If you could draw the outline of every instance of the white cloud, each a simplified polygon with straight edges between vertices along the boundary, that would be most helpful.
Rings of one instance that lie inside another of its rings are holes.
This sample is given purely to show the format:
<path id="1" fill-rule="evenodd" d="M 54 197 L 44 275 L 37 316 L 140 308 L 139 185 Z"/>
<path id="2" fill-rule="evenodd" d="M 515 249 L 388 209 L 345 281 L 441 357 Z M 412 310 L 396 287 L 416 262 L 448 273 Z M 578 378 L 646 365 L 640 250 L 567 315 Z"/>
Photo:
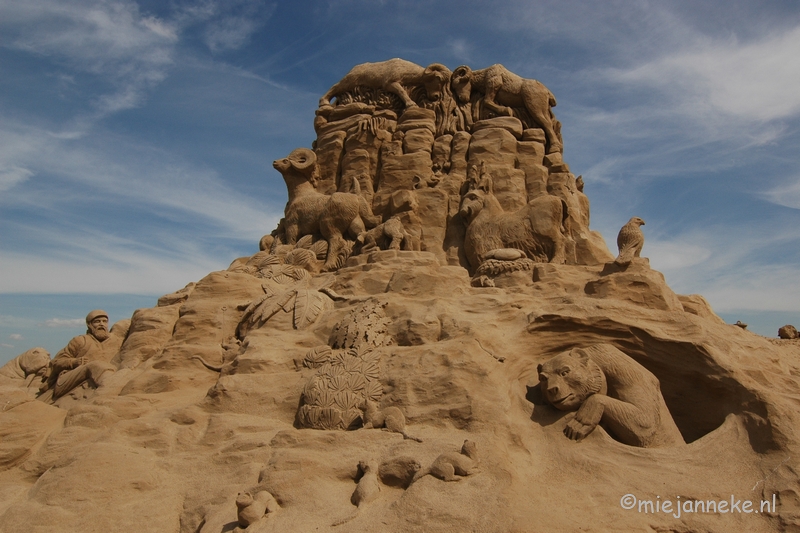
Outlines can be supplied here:
<path id="1" fill-rule="evenodd" d="M 671 288 L 679 293 L 698 293 L 706 297 L 716 311 L 750 310 L 795 311 L 800 300 L 800 285 L 780 281 L 800 279 L 800 265 L 764 257 L 765 253 L 785 246 L 796 247 L 799 236 L 790 228 L 779 231 L 764 225 L 756 226 L 752 222 L 749 226 L 700 228 L 668 239 L 648 238 L 642 255 L 650 258 L 651 267 L 662 272 Z"/>
<path id="2" fill-rule="evenodd" d="M 14 348 L 14 345 L 9 344 L 5 343 L 1 343 L 0 346 L 7 348 Z"/>
<path id="3" fill-rule="evenodd" d="M 259 26 L 258 22 L 248 18 L 242 17 L 226 17 L 209 25 L 205 34 L 205 39 L 208 46 L 213 52 L 237 49 L 244 45 Z"/>
<path id="4" fill-rule="evenodd" d="M 206 46 L 214 53 L 239 49 L 248 43 L 255 32 L 259 30 L 272 15 L 277 7 L 277 3 L 266 3 L 260 0 L 203 0 L 194 4 L 181 7 L 180 12 L 177 16 L 177 23 L 184 27 L 195 25 L 205 25 L 202 31 Z"/>
<path id="5" fill-rule="evenodd" d="M 778 205 L 795 209 L 800 209 L 800 175 L 766 191 L 761 195 L 763 198 Z"/>
<path id="6" fill-rule="evenodd" d="M 757 42 L 741 43 L 734 38 L 724 42 L 705 40 L 695 45 L 664 56 L 631 69 L 608 71 L 609 76 L 623 83 L 637 83 L 654 87 L 669 94 L 687 114 L 698 111 L 706 113 L 705 105 L 717 112 L 751 121 L 761 122 L 791 117 L 800 113 L 800 93 L 796 89 L 800 81 L 800 27 L 782 33 L 769 35 Z"/>
<path id="7" fill-rule="evenodd" d="M 74 1 L 64 0 L 28 0 L 24 2 L 7 2 L 0 5 L 0 28 L 4 35 L 0 42 L 6 46 L 51 59 L 74 72 L 87 73 L 98 77 L 92 85 L 110 84 L 113 89 L 98 100 L 97 107 L 100 116 L 139 105 L 146 90 L 163 80 L 173 61 L 174 46 L 178 39 L 177 28 L 165 21 L 141 15 L 136 3 L 123 0 Z"/>
<path id="8" fill-rule="evenodd" d="M 23 340 L 23 336 L 20 334 L 11 334 L 10 336 L 9 334 L 9 339 L 14 340 Z"/>
<path id="9" fill-rule="evenodd" d="M 8 190 L 33 176 L 33 172 L 25 168 L 14 166 L 9 167 L 0 168 L 0 192 Z"/>
<path id="10" fill-rule="evenodd" d="M 449 50 L 453 57 L 466 64 L 471 61 L 471 48 L 468 42 L 464 39 L 450 39 L 447 43 Z"/>
<path id="11" fill-rule="evenodd" d="M 266 213 L 262 202 L 231 189 L 215 171 L 193 165 L 150 146 L 137 144 L 130 139 L 114 139 L 103 136 L 96 142 L 79 145 L 55 138 L 47 132 L 5 120 L 0 127 L 0 165 L 6 164 L 11 168 L 35 167 L 38 173 L 46 173 L 68 179 L 81 189 L 90 188 L 94 194 L 105 196 L 108 201 L 121 200 L 128 206 L 138 203 L 150 210 L 166 214 L 177 212 L 215 226 L 223 235 L 256 239 L 276 225 L 281 213 Z M 46 209 L 67 205 L 69 200 L 81 201 L 79 192 L 70 192 L 67 196 L 63 190 L 39 191 L 32 193 L 20 192 L 13 197 L 3 197 L 0 202 L 9 201 L 28 204 Z"/>
<path id="12" fill-rule="evenodd" d="M 684 241 L 655 241 L 647 240 L 647 253 L 653 266 L 658 265 L 658 268 L 666 271 L 685 268 L 701 264 L 710 258 L 712 252 L 704 246 Z"/>
<path id="13" fill-rule="evenodd" d="M 85 325 L 85 319 L 81 318 L 69 319 L 52 318 L 47 320 L 39 325 L 51 328 L 72 328 L 79 327 Z"/>
<path id="14" fill-rule="evenodd" d="M 128 252 L 114 247 L 82 259 L 78 249 L 73 256 L 49 262 L 31 254 L 5 253 L 0 258 L 0 268 L 5 273 L 0 282 L 0 293 L 115 293 L 138 294 L 170 293 L 183 287 L 189 282 L 199 280 L 212 271 L 225 269 L 233 258 L 229 257 L 219 258 L 216 262 L 211 258 L 191 256 L 183 258 L 165 258 L 156 253 L 144 253 Z"/>

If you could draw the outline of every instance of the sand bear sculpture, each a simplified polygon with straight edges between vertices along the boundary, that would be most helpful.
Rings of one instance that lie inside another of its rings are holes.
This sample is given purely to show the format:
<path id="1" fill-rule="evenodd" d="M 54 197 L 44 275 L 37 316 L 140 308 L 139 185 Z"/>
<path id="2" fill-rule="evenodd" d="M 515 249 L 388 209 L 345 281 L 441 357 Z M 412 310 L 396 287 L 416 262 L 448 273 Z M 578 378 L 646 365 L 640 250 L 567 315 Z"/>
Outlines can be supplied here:
<path id="1" fill-rule="evenodd" d="M 663 447 L 683 445 L 684 441 L 670 414 L 660 390 L 659 381 L 651 372 L 610 344 L 598 344 L 585 348 L 577 348 L 560 354 L 538 366 L 538 373 L 543 396 L 555 408 L 565 411 L 577 411 L 575 417 L 567 423 L 564 433 L 569 439 L 582 440 L 601 423 L 619 441 L 632 446 L 645 447 Z"/>
<path id="2" fill-rule="evenodd" d="M 319 234 L 328 242 L 328 251 L 323 270 L 328 271 L 335 270 L 342 262 L 341 254 L 346 254 L 346 242 L 344 236 L 348 235 L 354 240 L 368 228 L 376 227 L 381 221 L 380 217 L 374 216 L 371 209 L 363 197 L 359 195 L 358 184 L 354 180 L 355 193 L 337 192 L 330 195 L 319 193 L 316 189 L 316 184 L 319 174 L 316 155 L 311 149 L 299 148 L 292 151 L 288 157 L 273 162 L 273 167 L 282 174 L 288 189 L 288 201 L 285 209 L 284 228 L 285 244 L 294 245 L 301 236 Z"/>

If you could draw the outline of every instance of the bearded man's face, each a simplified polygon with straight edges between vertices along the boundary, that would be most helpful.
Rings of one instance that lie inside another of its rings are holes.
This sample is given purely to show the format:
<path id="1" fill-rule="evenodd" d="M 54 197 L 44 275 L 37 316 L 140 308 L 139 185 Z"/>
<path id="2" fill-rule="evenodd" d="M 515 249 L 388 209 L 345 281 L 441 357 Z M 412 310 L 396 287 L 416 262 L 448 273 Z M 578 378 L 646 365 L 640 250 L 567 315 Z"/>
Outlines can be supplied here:
<path id="1" fill-rule="evenodd" d="M 108 317 L 101 316 L 92 320 L 89 325 L 88 328 L 90 332 L 97 340 L 102 341 L 106 340 L 109 336 L 108 325 Z"/>

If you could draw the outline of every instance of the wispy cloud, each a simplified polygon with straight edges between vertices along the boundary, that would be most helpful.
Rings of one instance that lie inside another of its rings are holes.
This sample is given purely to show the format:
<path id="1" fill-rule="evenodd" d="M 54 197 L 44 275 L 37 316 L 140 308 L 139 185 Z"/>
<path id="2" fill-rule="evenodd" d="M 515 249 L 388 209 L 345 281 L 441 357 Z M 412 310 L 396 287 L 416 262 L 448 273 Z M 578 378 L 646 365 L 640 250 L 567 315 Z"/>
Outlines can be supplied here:
<path id="1" fill-rule="evenodd" d="M 456 59 L 466 64 L 471 60 L 471 48 L 467 40 L 459 38 L 448 40 L 447 45 L 448 45 L 450 54 Z"/>
<path id="2" fill-rule="evenodd" d="M 785 247 L 796 248 L 800 241 L 800 235 L 791 229 L 777 229 L 763 226 L 756 227 L 720 228 L 716 227 L 700 228 L 667 239 L 647 238 L 643 255 L 649 257 L 652 268 L 663 272 L 669 285 L 678 293 L 702 293 L 712 304 L 716 311 L 747 310 L 763 310 L 796 311 L 800 295 L 800 285 L 791 283 L 776 283 L 776 280 L 800 279 L 800 265 L 793 261 L 782 260 L 775 256 L 775 251 Z"/>
<path id="3" fill-rule="evenodd" d="M 10 334 L 9 337 L 9 339 L 14 340 L 23 340 L 23 336 L 20 334 Z"/>
<path id="4" fill-rule="evenodd" d="M 13 166 L 12 167 L 0 168 L 0 192 L 8 190 L 18 184 L 23 182 L 32 176 L 33 176 L 33 172 L 24 168 Z"/>
<path id="5" fill-rule="evenodd" d="M 80 318 L 70 319 L 53 318 L 47 320 L 39 325 L 46 327 L 53 328 L 73 328 L 85 325 L 85 319 Z"/>
<path id="6" fill-rule="evenodd" d="M 146 90 L 163 80 L 173 61 L 174 45 L 178 39 L 176 28 L 166 21 L 141 14 L 136 3 L 124 0 L 110 1 L 29 0 L 25 2 L 0 3 L 0 27 L 4 36 L 0 41 L 4 46 L 21 50 L 49 59 L 73 71 L 94 76 L 91 85 L 107 85 L 112 89 L 96 98 L 95 104 L 96 112 L 101 116 L 140 105 Z"/>
<path id="7" fill-rule="evenodd" d="M 631 69 L 609 70 L 609 76 L 623 83 L 637 83 L 644 84 L 665 92 L 679 105 L 691 112 L 699 106 L 709 106 L 718 112 L 752 121 L 767 121 L 790 117 L 800 113 L 800 94 L 796 89 L 800 81 L 800 27 L 789 31 L 765 36 L 757 42 L 741 43 L 733 36 L 724 42 L 706 40 L 695 47 L 664 56 Z"/>
<path id="8" fill-rule="evenodd" d="M 0 267 L 4 273 L 0 286 L 0 293 L 89 293 L 166 294 L 181 288 L 191 281 L 198 281 L 210 272 L 226 268 L 230 257 L 218 258 L 216 262 L 207 257 L 166 258 L 155 254 L 138 254 L 134 252 L 125 253 L 118 249 L 105 250 L 109 255 L 118 252 L 112 261 L 105 261 L 105 255 L 99 254 L 85 258 L 75 257 L 64 257 L 49 263 L 34 255 L 17 253 L 4 253 L 0 260 Z"/>
<path id="9" fill-rule="evenodd" d="M 79 203 L 81 194 L 78 190 L 85 189 L 93 195 L 111 202 L 124 199 L 126 206 L 138 204 L 147 209 L 163 210 L 164 214 L 180 212 L 205 220 L 229 235 L 248 236 L 248 228 L 254 228 L 251 238 L 257 238 L 256 234 L 276 224 L 280 213 L 266 213 L 261 203 L 233 190 L 214 170 L 197 166 L 163 152 L 154 147 L 135 142 L 131 139 L 100 138 L 89 144 L 74 145 L 66 141 L 53 139 L 46 131 L 7 121 L 0 129 L 0 162 L 19 169 L 15 175 L 30 176 L 32 172 L 25 170 L 24 166 L 35 166 L 40 172 L 62 177 L 79 186 L 65 196 L 65 191 L 38 189 L 20 192 L 13 197 L 0 199 L 0 203 L 14 201 L 36 206 L 56 208 L 71 200 Z"/>
<path id="10" fill-rule="evenodd" d="M 277 3 L 268 3 L 258 0 L 202 0 L 195 3 L 181 6 L 175 16 L 175 22 L 183 29 L 194 26 L 200 26 L 204 44 L 214 53 L 236 50 L 248 43 L 255 32 L 261 28 L 272 15 L 277 7 Z"/>
<path id="11" fill-rule="evenodd" d="M 762 197 L 775 204 L 795 209 L 800 209 L 800 175 L 795 177 L 769 189 L 762 193 Z"/>

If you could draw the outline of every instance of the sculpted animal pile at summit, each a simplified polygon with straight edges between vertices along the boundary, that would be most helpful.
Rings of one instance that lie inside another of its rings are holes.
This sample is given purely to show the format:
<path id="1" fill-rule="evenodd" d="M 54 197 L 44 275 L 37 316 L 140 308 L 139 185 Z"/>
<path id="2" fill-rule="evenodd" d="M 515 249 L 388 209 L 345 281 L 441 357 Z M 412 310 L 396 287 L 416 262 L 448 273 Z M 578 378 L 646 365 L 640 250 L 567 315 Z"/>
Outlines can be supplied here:
<path id="1" fill-rule="evenodd" d="M 325 240 L 329 246 L 323 270 L 336 270 L 363 246 L 433 252 L 445 264 L 465 266 L 473 273 L 498 249 L 519 249 L 529 260 L 562 264 L 600 264 L 610 259 L 601 236 L 589 230 L 588 201 L 563 158 L 560 125 L 551 108 L 557 103 L 551 92 L 537 80 L 523 79 L 499 65 L 477 71 L 463 65 L 452 72 L 440 63 L 422 67 L 394 58 L 380 63 L 366 63 L 355 67 L 321 98 L 315 122 L 317 137 L 312 150 L 298 149 L 275 163 L 290 191 L 284 219 L 273 233 L 272 249 L 281 244 L 291 245 L 304 236 Z"/>

